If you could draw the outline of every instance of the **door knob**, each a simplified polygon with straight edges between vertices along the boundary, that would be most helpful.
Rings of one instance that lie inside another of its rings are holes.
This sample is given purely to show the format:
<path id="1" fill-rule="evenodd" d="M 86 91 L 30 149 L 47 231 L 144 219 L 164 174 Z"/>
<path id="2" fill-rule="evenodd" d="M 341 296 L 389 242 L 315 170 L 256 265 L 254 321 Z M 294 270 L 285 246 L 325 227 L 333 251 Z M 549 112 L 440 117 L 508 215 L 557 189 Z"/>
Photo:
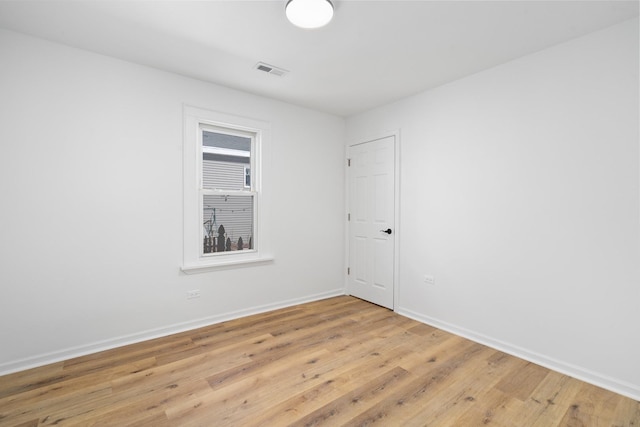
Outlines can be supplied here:
<path id="1" fill-rule="evenodd" d="M 392 230 L 389 228 L 385 230 L 381 230 L 379 231 L 390 235 L 391 233 L 392 235 Z"/>

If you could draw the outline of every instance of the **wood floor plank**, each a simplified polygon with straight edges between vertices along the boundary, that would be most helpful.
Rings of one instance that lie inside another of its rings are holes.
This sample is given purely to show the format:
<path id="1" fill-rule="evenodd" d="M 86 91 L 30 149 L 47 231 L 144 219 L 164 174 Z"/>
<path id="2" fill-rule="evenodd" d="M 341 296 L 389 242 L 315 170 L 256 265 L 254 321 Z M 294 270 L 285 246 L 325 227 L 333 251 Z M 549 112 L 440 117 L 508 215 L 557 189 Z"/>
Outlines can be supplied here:
<path id="1" fill-rule="evenodd" d="M 575 396 L 562 422 L 568 424 L 593 426 L 602 425 L 607 421 L 603 421 L 612 419 L 614 413 L 617 406 L 619 397 L 608 392 L 600 388 L 583 384 L 579 391 Z"/>
<path id="2" fill-rule="evenodd" d="M 132 427 L 169 427 L 172 425 L 169 421 L 164 413 L 159 413 L 145 416 L 135 417 L 128 416 L 123 418 L 118 415 L 112 419 L 105 419 L 97 420 L 88 425 L 95 427 L 111 427 L 125 425 Z"/>
<path id="3" fill-rule="evenodd" d="M 428 325 L 420 323 L 416 325 L 408 328 L 407 330 L 412 333 L 422 337 L 433 333 L 437 331 L 438 331 L 435 327 Z"/>
<path id="4" fill-rule="evenodd" d="M 198 380 L 188 380 L 180 381 L 170 387 L 163 388 L 124 397 L 122 392 L 114 394 L 112 399 L 104 400 L 101 406 L 74 418 L 74 422 L 86 425 L 109 425 L 113 426 L 135 424 L 155 426 L 156 425 L 170 425 L 166 412 L 167 408 L 198 396 L 206 396 L 211 390 L 207 382 L 202 379 Z M 156 424 L 143 424 L 151 420 Z"/>
<path id="5" fill-rule="evenodd" d="M 536 426 L 542 427 L 552 425 L 558 425 L 572 401 L 574 397 L 578 392 L 581 385 L 579 381 L 555 372 L 550 372 L 532 393 L 530 397 L 524 403 L 523 410 L 520 418 L 525 425 Z"/>
<path id="6" fill-rule="evenodd" d="M 260 335 L 266 333 L 276 336 L 286 332 L 295 332 L 296 325 L 307 325 L 311 322 L 327 322 L 327 316 L 333 315 L 333 319 L 344 319 L 350 314 L 357 310 L 354 305 L 357 300 L 350 301 L 332 301 L 322 310 L 315 309 L 313 303 L 308 306 L 294 310 L 281 312 L 280 310 L 273 314 L 262 314 L 227 322 L 218 326 L 208 327 L 204 333 L 194 335 L 193 341 L 202 346 L 225 346 L 229 340 L 233 341 L 236 337 Z"/>
<path id="7" fill-rule="evenodd" d="M 422 399 L 413 411 L 407 414 L 408 418 L 403 425 L 412 426 L 437 425 L 468 425 L 464 423 L 458 423 L 459 419 L 472 424 L 477 423 L 478 417 L 474 417 L 474 408 L 483 412 L 482 420 L 494 422 L 495 412 L 489 417 L 485 414 L 499 404 L 495 401 L 500 396 L 490 394 L 495 391 L 495 384 L 501 379 L 501 375 L 495 375 L 501 367 L 503 373 L 509 370 L 511 363 L 503 363 L 498 366 L 489 363 L 495 350 L 483 347 L 478 355 L 469 363 L 462 361 L 461 365 L 431 389 L 430 396 L 436 396 L 432 399 Z M 510 395 L 505 398 L 513 400 Z M 484 363 L 480 362 L 484 359 Z"/>
<path id="8" fill-rule="evenodd" d="M 430 400 L 448 386 L 452 384 L 451 379 L 452 373 L 475 357 L 481 357 L 483 352 L 490 352 L 488 348 L 479 344 L 471 343 L 463 351 L 456 354 L 450 359 L 436 367 L 431 369 L 423 367 L 426 375 L 420 375 L 401 389 L 386 396 L 384 400 L 374 407 L 358 415 L 345 424 L 350 426 L 363 425 L 370 425 L 383 420 L 393 419 L 402 424 L 406 424 L 410 419 L 414 418 L 416 413 L 421 411 L 424 402 Z"/>
<path id="9" fill-rule="evenodd" d="M 93 386 L 85 386 L 72 393 L 65 393 L 65 395 L 52 398 L 37 399 L 31 400 L 27 403 L 18 399 L 0 409 L 0 426 L 6 425 L 12 426 L 28 422 L 36 417 L 39 421 L 39 425 L 43 425 L 51 419 L 52 414 L 62 410 L 63 415 L 55 418 L 55 420 L 63 420 L 71 418 L 73 412 L 70 408 L 72 401 L 74 407 L 83 405 L 88 401 L 90 407 L 95 406 L 97 401 L 111 394 L 111 388 L 106 384 L 100 383 Z"/>
<path id="10" fill-rule="evenodd" d="M 337 398 L 294 422 L 290 425 L 299 426 L 312 426 L 324 424 L 331 425 L 340 425 L 348 422 L 351 418 L 354 411 L 362 412 L 371 408 L 384 398 L 384 394 L 395 389 L 395 386 L 399 387 L 403 379 L 411 374 L 398 366 L 390 370 L 357 388 L 348 391 L 342 394 Z"/>
<path id="11" fill-rule="evenodd" d="M 614 412 L 611 422 L 611 426 L 620 427 L 636 427 L 640 426 L 640 402 L 625 398 L 619 396 L 619 401 Z"/>
<path id="12" fill-rule="evenodd" d="M 207 353 L 197 354 L 181 360 L 139 371 L 128 376 L 112 379 L 111 384 L 115 391 L 126 389 L 138 391 L 167 387 L 180 379 L 191 378 L 203 378 L 220 373 L 228 369 L 233 369 L 251 361 L 251 357 L 246 353 L 248 349 L 252 351 L 261 346 L 268 346 L 270 335 L 264 335 L 263 337 L 255 338 L 234 345 L 213 350 Z"/>
<path id="13" fill-rule="evenodd" d="M 308 364 L 307 369 L 302 368 L 294 369 L 293 372 L 302 372 L 302 375 L 291 375 L 291 370 L 287 370 L 287 378 L 273 377 L 278 386 L 288 390 L 288 395 L 294 395 L 292 399 L 281 401 L 270 396 L 266 399 L 262 399 L 256 406 L 255 399 L 250 410 L 261 409 L 263 413 L 253 419 L 261 421 L 255 425 L 269 425 L 278 422 L 274 425 L 285 424 L 292 421 L 288 416 L 294 413 L 299 417 L 333 399 L 333 392 L 336 396 L 342 393 L 339 384 L 347 384 L 351 387 L 380 371 L 388 369 L 389 364 L 398 360 L 406 353 L 412 351 L 405 347 L 399 348 L 408 339 L 403 335 L 403 331 L 391 326 L 397 330 L 395 335 L 386 334 L 385 338 L 360 336 L 358 340 L 348 338 L 348 347 L 342 346 L 336 341 L 331 343 L 325 348 L 332 351 L 325 357 L 314 358 L 312 364 Z M 234 417 L 228 417 L 225 421 L 234 426 Z M 245 405 L 245 412 L 249 412 L 249 406 Z"/>
<path id="14" fill-rule="evenodd" d="M 50 414 L 56 412 L 57 409 L 62 409 L 65 413 L 80 410 L 85 406 L 91 407 L 99 400 L 110 396 L 112 392 L 110 381 L 114 378 L 131 375 L 145 368 L 155 364 L 155 358 L 150 358 L 125 365 L 113 366 L 108 369 L 94 371 L 82 377 L 72 378 L 18 394 L 0 399 L 0 424 L 3 417 L 16 420 L 22 420 L 37 416 L 41 418 L 43 424 L 51 419 Z M 68 410 L 67 402 L 73 402 L 73 410 Z M 69 418 L 70 415 L 65 415 L 58 418 L 64 419 Z M 22 412 L 25 407 L 32 411 Z"/>
<path id="15" fill-rule="evenodd" d="M 417 376 L 424 376 L 432 374 L 433 370 L 444 364 L 450 367 L 452 358 L 460 356 L 460 354 L 465 352 L 476 344 L 458 337 L 448 334 L 443 334 L 436 340 L 429 340 L 429 346 L 424 346 L 418 345 L 414 346 L 414 351 L 411 356 L 404 359 L 398 362 L 400 366 Z"/>
<path id="16" fill-rule="evenodd" d="M 60 362 L 32 369 L 7 375 L 3 377 L 0 383 L 0 399 L 9 396 L 22 393 L 31 390 L 41 388 L 68 378 L 63 372 L 64 362 Z"/>
<path id="17" fill-rule="evenodd" d="M 239 414 L 243 417 L 247 417 L 251 414 L 255 413 L 257 408 L 275 404 L 284 397 L 280 394 L 271 392 L 275 389 L 288 390 L 299 388 L 299 384 L 315 381 L 328 382 L 313 374 L 313 369 L 331 359 L 331 354 L 325 350 L 307 350 L 307 353 L 293 353 L 280 360 L 281 363 L 264 363 L 265 359 L 259 361 L 249 369 L 245 369 L 245 375 L 226 377 L 224 381 L 210 379 L 209 383 L 213 384 L 211 393 L 172 406 L 167 409 L 167 414 L 170 419 L 177 419 L 183 425 L 199 424 L 234 425 L 232 421 Z"/>
<path id="18" fill-rule="evenodd" d="M 484 364 L 474 363 L 472 372 L 468 368 L 465 377 L 456 381 L 455 392 L 449 390 L 439 393 L 436 405 L 428 403 L 414 417 L 406 426 L 439 425 L 472 426 L 488 425 L 501 426 L 515 426 L 520 425 L 516 412 L 521 406 L 520 397 L 515 393 L 509 394 L 503 392 L 496 386 L 523 368 L 527 366 L 527 362 L 506 355 L 495 350 Z"/>
<path id="19" fill-rule="evenodd" d="M 352 297 L 341 296 L 223 322 L 214 325 L 0 377 L 0 427 L 71 426 L 214 426 L 218 427 L 379 425 L 384 426 L 460 426 L 535 427 L 574 426 L 640 427 L 640 402 L 621 396 L 454 335 Z"/>
<path id="20" fill-rule="evenodd" d="M 94 371 L 98 371 L 110 368 L 114 366 L 123 365 L 146 359 L 152 357 L 157 360 L 161 355 L 179 353 L 182 349 L 194 347 L 192 340 L 188 337 L 184 337 L 180 336 L 167 339 L 159 338 L 141 343 L 135 344 L 128 347 L 128 351 L 124 352 L 119 348 L 109 350 L 96 354 L 74 358 L 64 362 L 63 372 L 69 377 L 77 377 L 85 375 Z"/>
<path id="21" fill-rule="evenodd" d="M 267 425 L 281 425 L 296 424 L 298 418 L 305 417 L 325 406 L 329 405 L 344 396 L 345 390 L 349 391 L 357 388 L 362 384 L 366 384 L 372 379 L 396 369 L 402 369 L 396 366 L 396 362 L 412 351 L 404 346 L 394 346 L 394 343 L 373 340 L 365 343 L 357 353 L 350 353 L 348 357 L 336 358 L 320 369 L 309 372 L 304 376 L 309 380 L 289 385 L 290 389 L 300 391 L 277 405 L 272 405 L 256 418 L 256 421 L 249 424 L 254 426 Z M 337 392 L 333 395 L 325 392 L 326 385 L 331 383 L 331 390 Z"/>
<path id="22" fill-rule="evenodd" d="M 514 426 L 518 425 L 517 411 L 520 407 L 521 403 L 514 397 L 506 394 L 496 388 L 492 388 L 485 393 L 476 393 L 477 397 L 471 399 L 467 398 L 469 403 L 469 408 L 450 425 L 461 426 L 480 426 L 484 425 L 499 426 Z"/>
<path id="23" fill-rule="evenodd" d="M 548 372 L 548 370 L 538 365 L 528 362 L 523 366 L 514 367 L 513 371 L 504 377 L 504 379 L 497 384 L 496 388 L 523 401 L 529 398 L 529 397 L 533 391 L 545 377 Z"/>

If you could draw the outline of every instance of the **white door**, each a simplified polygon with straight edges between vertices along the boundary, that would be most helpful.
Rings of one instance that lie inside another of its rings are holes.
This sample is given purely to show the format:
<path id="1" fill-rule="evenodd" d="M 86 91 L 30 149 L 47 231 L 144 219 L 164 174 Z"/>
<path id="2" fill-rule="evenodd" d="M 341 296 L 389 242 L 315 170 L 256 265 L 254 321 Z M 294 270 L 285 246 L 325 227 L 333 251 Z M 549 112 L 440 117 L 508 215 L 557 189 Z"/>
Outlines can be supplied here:
<path id="1" fill-rule="evenodd" d="M 394 309 L 394 264 L 395 242 L 395 136 L 380 139 L 355 145 L 349 147 L 349 259 L 348 290 L 349 294 L 388 308 Z"/>

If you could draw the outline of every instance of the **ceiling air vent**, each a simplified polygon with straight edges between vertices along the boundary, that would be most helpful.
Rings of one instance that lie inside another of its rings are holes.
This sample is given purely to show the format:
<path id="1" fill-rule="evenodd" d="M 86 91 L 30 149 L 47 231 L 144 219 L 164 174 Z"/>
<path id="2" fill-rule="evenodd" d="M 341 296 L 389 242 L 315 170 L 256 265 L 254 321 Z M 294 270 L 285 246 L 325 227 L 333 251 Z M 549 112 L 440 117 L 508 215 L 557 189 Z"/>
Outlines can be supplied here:
<path id="1" fill-rule="evenodd" d="M 288 73 L 288 71 L 281 68 L 277 67 L 261 62 L 260 62 L 255 65 L 255 69 L 265 72 L 269 74 L 281 77 Z"/>

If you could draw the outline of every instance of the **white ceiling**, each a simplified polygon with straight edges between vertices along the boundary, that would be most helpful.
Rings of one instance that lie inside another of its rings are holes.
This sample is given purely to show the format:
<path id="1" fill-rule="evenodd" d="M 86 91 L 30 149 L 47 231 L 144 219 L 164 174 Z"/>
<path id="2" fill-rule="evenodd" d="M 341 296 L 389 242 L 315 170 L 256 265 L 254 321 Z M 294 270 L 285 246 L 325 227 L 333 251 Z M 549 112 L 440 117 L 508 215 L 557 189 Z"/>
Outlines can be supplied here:
<path id="1" fill-rule="evenodd" d="M 327 27 L 315 30 L 302 30 L 289 24 L 284 15 L 285 0 L 277 1 L 77 1 L 2 1 L 0 5 L 0 26 L 69 45 L 342 116 L 346 116 L 367 110 L 634 17 L 638 16 L 638 1 L 504 1 L 379 1 L 335 0 L 335 17 Z M 291 71 L 285 77 L 278 77 L 254 70 L 259 60 Z"/>

